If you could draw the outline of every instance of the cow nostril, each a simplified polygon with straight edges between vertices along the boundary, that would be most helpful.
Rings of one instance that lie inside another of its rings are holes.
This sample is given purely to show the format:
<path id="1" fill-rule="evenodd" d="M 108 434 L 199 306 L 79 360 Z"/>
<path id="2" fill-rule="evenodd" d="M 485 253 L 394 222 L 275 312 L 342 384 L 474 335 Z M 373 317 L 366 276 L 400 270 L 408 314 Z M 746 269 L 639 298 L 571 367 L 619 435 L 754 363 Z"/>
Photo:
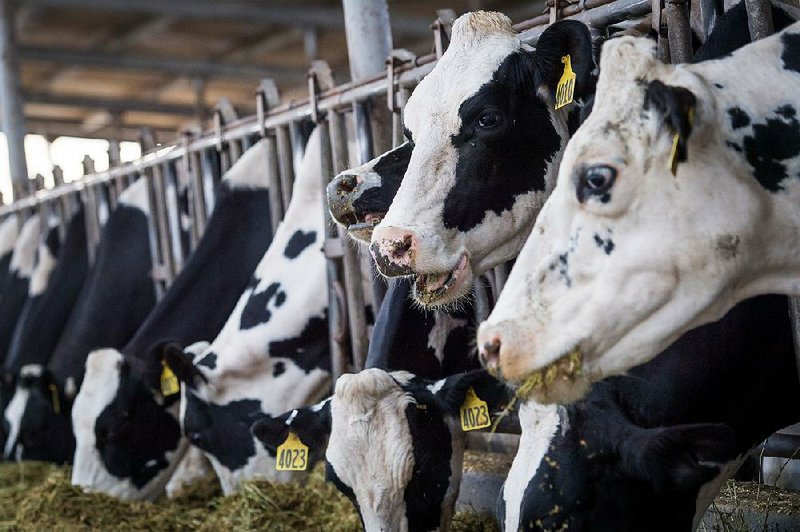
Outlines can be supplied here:
<path id="1" fill-rule="evenodd" d="M 496 362 L 496 360 L 499 356 L 501 344 L 500 339 L 496 337 L 483 344 L 483 353 L 484 357 L 487 362 Z"/>
<path id="2" fill-rule="evenodd" d="M 337 192 L 341 195 L 349 194 L 355 189 L 358 183 L 357 176 L 353 175 L 346 175 L 341 177 L 338 183 L 337 188 Z"/>
<path id="3" fill-rule="evenodd" d="M 398 241 L 392 250 L 392 254 L 395 259 L 401 259 L 407 255 L 412 246 L 412 239 L 411 235 L 406 235 L 402 241 Z"/>

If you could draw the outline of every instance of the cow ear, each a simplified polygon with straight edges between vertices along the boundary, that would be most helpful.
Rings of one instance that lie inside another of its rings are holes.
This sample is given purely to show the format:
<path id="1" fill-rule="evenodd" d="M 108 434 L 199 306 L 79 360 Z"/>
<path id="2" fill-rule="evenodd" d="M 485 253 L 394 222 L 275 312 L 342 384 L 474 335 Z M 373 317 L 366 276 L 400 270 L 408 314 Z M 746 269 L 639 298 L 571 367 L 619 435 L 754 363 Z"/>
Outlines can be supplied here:
<path id="1" fill-rule="evenodd" d="M 659 492 L 698 487 L 718 475 L 722 466 L 736 457 L 735 436 L 731 428 L 723 424 L 689 424 L 636 430 L 626 438 L 622 438 L 619 450 L 621 462 L 624 470 L 630 475 L 646 482 Z"/>
<path id="2" fill-rule="evenodd" d="M 671 156 L 670 167 L 673 175 L 676 171 L 677 163 L 686 161 L 688 154 L 687 149 L 688 139 L 692 131 L 697 98 L 689 89 L 667 85 L 658 80 L 653 80 L 648 86 L 646 91 L 644 108 L 653 110 L 660 116 L 668 134 L 673 138 L 673 152 Z"/>
<path id="3" fill-rule="evenodd" d="M 575 76 L 573 100 L 581 100 L 594 93 L 595 79 L 592 73 L 595 68 L 595 64 L 590 30 L 583 23 L 572 20 L 560 20 L 549 26 L 541 35 L 536 45 L 535 62 L 535 79 L 537 91 L 541 95 L 546 95 L 548 104 L 555 107 L 556 103 L 556 93 L 559 83 L 568 68 L 564 57 L 569 57 L 569 65 Z"/>
<path id="4" fill-rule="evenodd" d="M 511 399 L 511 390 L 505 385 L 494 378 L 485 370 L 481 369 L 462 374 L 449 377 L 434 384 L 438 389 L 435 393 L 437 399 L 444 409 L 452 415 L 458 416 L 470 388 L 474 391 L 477 397 L 486 402 L 490 412 L 495 412 L 504 408 Z"/>
<path id="5" fill-rule="evenodd" d="M 162 346 L 162 358 L 164 362 L 181 382 L 191 386 L 199 379 L 205 382 L 206 378 L 200 370 L 193 362 L 194 358 L 193 354 L 184 350 L 178 344 L 170 343 Z"/>
<path id="6" fill-rule="evenodd" d="M 331 430 L 331 421 L 330 400 L 326 400 L 314 406 L 291 411 L 276 417 L 267 415 L 254 422 L 251 428 L 251 432 L 264 446 L 272 454 L 276 454 L 279 446 L 286 441 L 290 431 L 296 434 L 302 443 L 309 448 L 310 466 L 324 456 Z"/>

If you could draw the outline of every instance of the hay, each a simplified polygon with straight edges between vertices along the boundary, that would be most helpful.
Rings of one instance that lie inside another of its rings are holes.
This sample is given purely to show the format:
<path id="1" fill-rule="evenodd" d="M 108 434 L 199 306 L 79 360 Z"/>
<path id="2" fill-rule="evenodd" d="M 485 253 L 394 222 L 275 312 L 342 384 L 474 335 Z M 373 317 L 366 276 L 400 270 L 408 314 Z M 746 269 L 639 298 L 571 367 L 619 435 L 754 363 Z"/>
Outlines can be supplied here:
<path id="1" fill-rule="evenodd" d="M 88 493 L 70 484 L 70 468 L 27 462 L 22 464 L 0 463 L 0 530 L 20 532 L 45 530 L 72 531 L 106 530 L 133 531 L 156 530 L 170 532 L 197 531 L 209 532 L 221 530 L 318 531 L 348 532 L 361 530 L 360 520 L 352 504 L 329 483 L 325 482 L 322 466 L 314 470 L 305 484 L 275 484 L 265 481 L 246 482 L 239 494 L 223 498 L 216 477 L 210 476 L 187 487 L 181 495 L 173 500 L 163 499 L 156 502 L 124 502 L 99 493 Z M 498 530 L 493 518 L 463 511 L 455 516 L 452 531 L 457 532 L 494 532 Z"/>

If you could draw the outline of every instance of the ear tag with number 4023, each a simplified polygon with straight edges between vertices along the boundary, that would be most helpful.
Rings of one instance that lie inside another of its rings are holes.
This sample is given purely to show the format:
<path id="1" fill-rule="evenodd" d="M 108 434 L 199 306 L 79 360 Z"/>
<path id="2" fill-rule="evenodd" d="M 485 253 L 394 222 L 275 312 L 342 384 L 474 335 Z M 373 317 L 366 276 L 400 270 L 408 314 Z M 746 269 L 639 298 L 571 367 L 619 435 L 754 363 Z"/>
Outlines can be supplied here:
<path id="1" fill-rule="evenodd" d="M 467 391 L 466 397 L 460 409 L 461 426 L 464 431 L 470 431 L 485 428 L 491 426 L 491 418 L 489 414 L 487 403 L 478 397 L 471 386 Z"/>
<path id="2" fill-rule="evenodd" d="M 555 108 L 556 110 L 573 102 L 574 98 L 574 94 L 576 75 L 571 67 L 571 55 L 566 55 L 561 58 L 561 61 L 564 65 L 564 71 L 556 87 L 556 95 Z"/>
<path id="3" fill-rule="evenodd" d="M 162 372 L 160 378 L 161 391 L 163 396 L 166 397 L 176 394 L 180 391 L 180 385 L 176 376 L 169 366 L 162 359 Z"/>
<path id="4" fill-rule="evenodd" d="M 285 441 L 277 449 L 276 466 L 276 470 L 281 471 L 305 471 L 308 467 L 308 448 L 299 438 L 295 433 L 290 431 Z"/>

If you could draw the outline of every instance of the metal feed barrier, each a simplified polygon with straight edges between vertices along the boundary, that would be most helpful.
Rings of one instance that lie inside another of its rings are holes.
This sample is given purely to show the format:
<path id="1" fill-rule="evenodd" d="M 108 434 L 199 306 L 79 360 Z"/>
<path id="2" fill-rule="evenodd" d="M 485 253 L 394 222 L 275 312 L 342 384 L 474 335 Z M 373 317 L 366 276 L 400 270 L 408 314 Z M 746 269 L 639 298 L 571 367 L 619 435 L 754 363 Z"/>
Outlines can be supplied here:
<path id="1" fill-rule="evenodd" d="M 432 25 L 434 53 L 418 57 L 405 50 L 392 50 L 378 73 L 353 72 L 355 81 L 336 86 L 327 63 L 314 61 L 308 75 L 308 98 L 281 104 L 275 83 L 267 79 L 256 89 L 256 115 L 239 118 L 225 99 L 214 108 L 213 127 L 199 134 L 183 133 L 176 142 L 157 148 L 151 140 L 143 139 L 143 155 L 139 160 L 95 173 L 91 160 L 86 161 L 84 178 L 64 185 L 59 168 L 54 168 L 56 187 L 39 191 L 0 209 L 0 219 L 15 212 L 25 218 L 36 212 L 66 218 L 82 204 L 86 212 L 86 229 L 92 258 L 107 214 L 116 208 L 118 195 L 139 176 L 148 180 L 151 206 L 151 249 L 154 263 L 152 277 L 161 298 L 202 236 L 214 205 L 214 190 L 224 172 L 257 140 L 265 138 L 268 164 L 264 170 L 270 187 L 270 217 L 274 231 L 290 203 L 295 173 L 304 149 L 303 123 L 313 122 L 322 132 L 322 173 L 325 185 L 338 172 L 371 159 L 376 154 L 402 142 L 402 112 L 408 96 L 419 81 L 431 71 L 447 45 L 454 12 L 443 9 Z M 657 32 L 659 56 L 665 61 L 684 62 L 692 58 L 690 18 L 702 20 L 702 0 L 592 0 L 549 0 L 546 13 L 514 24 L 524 41 L 533 46 L 547 25 L 564 17 L 586 22 L 596 38 L 635 27 L 651 28 Z M 333 378 L 364 368 L 369 340 L 364 305 L 371 302 L 376 313 L 386 288 L 382 280 L 373 278 L 371 291 L 364 291 L 363 274 L 372 270 L 368 254 L 359 253 L 332 221 L 324 204 L 327 232 L 324 250 L 327 260 L 330 335 Z M 510 265 L 501 265 L 484 276 L 488 290 L 476 290 L 476 311 L 485 317 L 505 284 Z M 344 0 L 348 40 L 381 39 L 380 31 L 388 31 L 388 19 L 385 24 L 349 24 L 350 19 L 359 17 L 359 0 Z M 752 37 L 768 36 L 772 27 L 768 0 L 746 0 Z M 790 456 L 791 444 L 782 436 L 779 445 L 765 447 L 763 456 Z M 363 45 L 351 48 L 351 65 L 360 60 L 352 51 L 371 48 Z M 703 24 L 694 31 L 709 31 Z M 794 449 L 800 448 L 800 440 L 795 439 Z"/>

